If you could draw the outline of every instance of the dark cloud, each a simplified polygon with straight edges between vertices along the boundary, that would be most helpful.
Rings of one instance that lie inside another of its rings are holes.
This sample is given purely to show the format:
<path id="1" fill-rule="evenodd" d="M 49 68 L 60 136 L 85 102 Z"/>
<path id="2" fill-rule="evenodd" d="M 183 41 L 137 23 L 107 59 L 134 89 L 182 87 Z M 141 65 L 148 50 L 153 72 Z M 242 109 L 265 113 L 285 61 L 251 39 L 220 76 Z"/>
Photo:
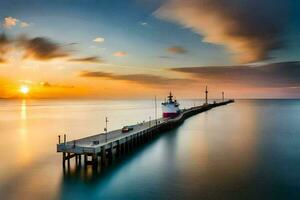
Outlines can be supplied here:
<path id="1" fill-rule="evenodd" d="M 274 87 L 272 88 L 281 87 L 300 87 L 300 64 L 299 60 L 294 62 L 286 62 L 269 64 L 258 66 L 216 66 L 202 67 L 180 68 L 174 68 L 170 70 L 178 72 L 188 73 L 198 78 L 207 82 L 230 84 L 257 87 Z"/>
<path id="2" fill-rule="evenodd" d="M 178 46 L 172 46 L 174 47 L 170 47 L 166 49 L 168 52 L 176 54 L 183 54 L 187 53 L 187 50 L 185 48 Z"/>
<path id="3" fill-rule="evenodd" d="M 40 82 L 39 84 L 44 87 L 51 87 L 52 85 L 48 82 Z"/>
<path id="4" fill-rule="evenodd" d="M 42 37 L 28 38 L 24 36 L 23 36 L 18 39 L 18 44 L 26 50 L 25 58 L 32 58 L 40 60 L 49 60 L 55 58 L 57 58 L 66 57 L 70 55 L 69 51 L 65 49 L 59 44 L 47 38 Z"/>
<path id="5" fill-rule="evenodd" d="M 68 61 L 76 62 L 80 62 L 93 63 L 101 63 L 105 62 L 99 57 L 95 56 L 90 56 L 90 57 L 74 58 L 73 58 Z"/>
<path id="6" fill-rule="evenodd" d="M 52 84 L 46 81 L 43 81 L 38 84 L 41 86 L 47 88 L 74 88 L 74 86 L 70 85 L 62 85 Z"/>
<path id="7" fill-rule="evenodd" d="M 61 44 L 50 39 L 43 37 L 35 37 L 31 38 L 27 36 L 23 35 L 15 37 L 10 37 L 3 33 L 0 33 L 0 63 L 6 62 L 5 56 L 11 49 L 15 48 L 20 49 L 24 52 L 23 59 L 29 58 L 37 60 L 43 60 L 41 61 L 49 60 L 57 58 L 66 58 L 69 60 L 67 61 L 80 62 L 102 63 L 104 61 L 99 57 L 95 56 L 91 56 L 78 58 L 72 58 L 72 52 L 70 47 L 78 43 Z"/>
<path id="8" fill-rule="evenodd" d="M 121 74 L 109 73 L 98 71 L 92 71 L 94 72 L 89 71 L 85 71 L 80 74 L 81 77 L 83 77 L 102 78 L 116 80 L 122 80 L 129 81 L 141 84 L 150 85 L 162 85 L 160 86 L 175 84 L 185 84 L 190 80 L 185 79 L 169 78 L 164 77 L 155 75 L 147 74 L 127 74 L 123 75 Z"/>
<path id="9" fill-rule="evenodd" d="M 10 48 L 10 42 L 11 42 L 9 38 L 3 33 L 1 33 L 0 36 L 0 63 L 5 63 L 6 61 L 4 57 L 5 57 L 5 55 Z"/>
<path id="10" fill-rule="evenodd" d="M 3 33 L 1 33 L 0 36 L 0 47 L 2 47 L 9 44 L 10 42 L 9 38 Z"/>
<path id="11" fill-rule="evenodd" d="M 155 12 L 155 15 L 163 19 L 175 22 L 193 30 L 204 37 L 203 41 L 211 43 L 225 45 L 229 50 L 233 52 L 236 59 L 241 63 L 246 63 L 264 60 L 269 58 L 270 51 L 282 48 L 284 43 L 283 38 L 284 31 L 289 17 L 289 4 L 291 0 L 284 1 L 280 0 L 193 0 L 169 0 Z"/>

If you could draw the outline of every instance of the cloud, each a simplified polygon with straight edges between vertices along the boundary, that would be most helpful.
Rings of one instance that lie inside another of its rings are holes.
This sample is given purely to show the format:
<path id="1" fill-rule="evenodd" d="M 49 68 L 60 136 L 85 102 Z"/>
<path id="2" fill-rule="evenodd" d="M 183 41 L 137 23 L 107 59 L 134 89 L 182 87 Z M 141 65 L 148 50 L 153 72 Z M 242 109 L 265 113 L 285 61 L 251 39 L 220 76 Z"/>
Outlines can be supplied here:
<path id="1" fill-rule="evenodd" d="M 123 74 L 125 75 L 120 74 L 110 73 L 99 71 L 82 71 L 80 75 L 81 77 L 100 78 L 116 80 L 121 80 L 133 82 L 140 84 L 151 85 L 159 85 L 163 87 L 164 85 L 179 84 L 187 83 L 188 80 L 186 79 L 168 78 L 160 76 L 148 74 Z"/>
<path id="2" fill-rule="evenodd" d="M 123 57 L 128 55 L 128 53 L 123 51 L 117 51 L 119 52 L 114 52 L 113 55 L 117 57 Z"/>
<path id="3" fill-rule="evenodd" d="M 21 21 L 23 22 L 20 23 L 20 27 L 23 28 L 29 27 L 31 25 L 29 23 Z"/>
<path id="4" fill-rule="evenodd" d="M 14 37 L 10 37 L 3 33 L 0 33 L 0 63 L 5 63 L 8 57 L 7 55 L 13 50 L 17 50 L 23 53 L 20 55 L 21 59 L 26 59 L 28 58 L 41 61 L 45 61 L 57 58 L 66 58 L 67 61 L 75 62 L 79 62 L 102 63 L 104 62 L 100 57 L 96 56 L 78 57 L 80 58 L 73 57 L 71 49 L 72 44 L 73 45 L 77 43 L 62 44 L 54 41 L 48 38 L 42 37 L 35 37 L 31 38 L 27 36 L 23 35 Z"/>
<path id="5" fill-rule="evenodd" d="M 74 62 L 78 62 L 93 63 L 101 63 L 105 62 L 99 57 L 95 56 L 90 56 L 90 57 L 74 58 L 68 60 Z"/>
<path id="6" fill-rule="evenodd" d="M 5 28 L 10 28 L 17 25 L 17 23 L 19 20 L 15 18 L 11 17 L 5 17 L 2 24 Z"/>
<path id="7" fill-rule="evenodd" d="M 168 52 L 175 54 L 183 54 L 187 53 L 187 50 L 182 47 L 178 46 L 172 46 L 174 47 L 170 47 L 166 49 Z"/>
<path id="8" fill-rule="evenodd" d="M 237 85 L 241 85 L 245 87 L 268 87 L 272 88 L 283 87 L 300 87 L 300 61 L 293 62 L 285 62 L 268 64 L 257 66 L 244 65 L 240 66 L 215 66 L 201 67 L 179 68 L 173 68 L 170 70 L 190 74 L 206 82 L 216 83 Z"/>
<path id="9" fill-rule="evenodd" d="M 3 20 L 2 25 L 4 28 L 8 28 L 9 29 L 17 25 L 18 25 L 22 28 L 26 28 L 26 27 L 30 26 L 30 24 L 26 22 L 15 18 L 10 16 L 6 17 Z"/>
<path id="10" fill-rule="evenodd" d="M 99 43 L 105 42 L 104 41 L 105 39 L 101 37 L 98 37 L 96 38 L 92 41 Z"/>
<path id="11" fill-rule="evenodd" d="M 39 82 L 39 86 L 46 88 L 74 88 L 74 86 L 72 85 L 65 85 L 51 84 L 50 83 L 46 81 L 41 81 L 43 82 Z"/>
<path id="12" fill-rule="evenodd" d="M 148 24 L 147 22 L 141 22 L 140 25 L 145 26 L 149 25 Z"/>
<path id="13" fill-rule="evenodd" d="M 270 58 L 270 51 L 279 49 L 284 46 L 283 37 L 283 32 L 289 16 L 289 1 L 274 0 L 201 0 L 167 0 L 154 14 L 158 17 L 170 21 L 178 23 L 186 27 L 203 36 L 203 41 L 220 45 L 225 45 L 234 55 L 236 60 L 241 63 L 247 63 L 265 60 Z"/>
<path id="14" fill-rule="evenodd" d="M 18 39 L 17 40 L 18 45 L 24 48 L 26 51 L 24 58 L 33 58 L 39 60 L 48 60 L 56 58 L 66 57 L 70 55 L 70 52 L 62 47 L 63 46 L 47 38 L 42 37 L 28 38 L 25 36 L 23 36 Z"/>
<path id="15" fill-rule="evenodd" d="M 0 64 L 6 63 L 6 60 L 0 57 Z"/>
<path id="16" fill-rule="evenodd" d="M 10 47 L 10 43 L 11 43 L 10 39 L 3 33 L 1 34 L 0 35 L 0 63 L 5 63 L 6 61 L 6 59 L 4 58 L 7 52 L 8 50 L 9 52 Z"/>
<path id="17" fill-rule="evenodd" d="M 45 87 L 51 87 L 52 86 L 49 82 L 45 82 L 43 81 L 39 83 L 40 86 Z"/>

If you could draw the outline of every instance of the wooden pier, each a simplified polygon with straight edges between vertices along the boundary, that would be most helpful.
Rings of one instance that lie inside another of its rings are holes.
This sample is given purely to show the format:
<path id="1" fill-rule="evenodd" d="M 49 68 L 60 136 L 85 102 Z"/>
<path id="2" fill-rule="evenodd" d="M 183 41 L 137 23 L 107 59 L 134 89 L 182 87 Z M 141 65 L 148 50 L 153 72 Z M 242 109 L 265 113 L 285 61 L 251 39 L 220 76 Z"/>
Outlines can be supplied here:
<path id="1" fill-rule="evenodd" d="M 180 114 L 176 118 L 168 119 L 164 119 L 162 118 L 134 125 L 132 130 L 123 134 L 121 129 L 108 132 L 107 134 L 103 133 L 92 136 L 71 141 L 66 142 L 66 137 L 64 134 L 64 140 L 62 144 L 59 137 L 59 144 L 57 144 L 57 152 L 62 153 L 63 168 L 66 164 L 70 165 L 70 159 L 75 158 L 76 165 L 82 165 L 82 156 L 85 164 L 86 165 L 90 164 L 94 166 L 106 166 L 111 163 L 114 159 L 119 157 L 134 149 L 136 147 L 146 143 L 156 136 L 181 124 L 186 119 L 189 117 L 216 107 L 225 105 L 234 102 L 234 99 L 217 103 L 209 104 L 205 104 L 203 105 L 181 110 Z"/>

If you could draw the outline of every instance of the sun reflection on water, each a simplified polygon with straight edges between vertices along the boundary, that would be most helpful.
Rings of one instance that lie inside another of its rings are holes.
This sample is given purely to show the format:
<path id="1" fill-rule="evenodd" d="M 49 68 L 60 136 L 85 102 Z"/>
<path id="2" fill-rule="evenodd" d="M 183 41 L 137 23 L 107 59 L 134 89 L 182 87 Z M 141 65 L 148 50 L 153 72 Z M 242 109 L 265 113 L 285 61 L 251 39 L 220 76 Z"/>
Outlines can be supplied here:
<path id="1" fill-rule="evenodd" d="M 27 119 L 27 110 L 26 99 L 23 99 L 21 105 L 21 119 L 22 121 Z"/>
<path id="2" fill-rule="evenodd" d="M 30 163 L 32 155 L 31 154 L 30 145 L 28 139 L 28 123 L 27 125 L 28 115 L 27 103 L 26 99 L 23 99 L 20 106 L 20 116 L 21 120 L 20 121 L 19 136 L 18 155 L 18 163 L 22 166 L 26 165 L 26 164 Z"/>

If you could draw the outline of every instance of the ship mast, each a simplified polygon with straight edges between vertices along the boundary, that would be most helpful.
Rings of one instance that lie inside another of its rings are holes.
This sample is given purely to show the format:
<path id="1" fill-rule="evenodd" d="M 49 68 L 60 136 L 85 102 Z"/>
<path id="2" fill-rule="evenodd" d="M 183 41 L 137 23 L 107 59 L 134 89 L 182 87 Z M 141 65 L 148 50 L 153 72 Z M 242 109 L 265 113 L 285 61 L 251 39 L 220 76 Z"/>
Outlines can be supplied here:
<path id="1" fill-rule="evenodd" d="M 169 102 L 172 102 L 173 94 L 172 96 L 171 90 L 168 97 Z"/>

